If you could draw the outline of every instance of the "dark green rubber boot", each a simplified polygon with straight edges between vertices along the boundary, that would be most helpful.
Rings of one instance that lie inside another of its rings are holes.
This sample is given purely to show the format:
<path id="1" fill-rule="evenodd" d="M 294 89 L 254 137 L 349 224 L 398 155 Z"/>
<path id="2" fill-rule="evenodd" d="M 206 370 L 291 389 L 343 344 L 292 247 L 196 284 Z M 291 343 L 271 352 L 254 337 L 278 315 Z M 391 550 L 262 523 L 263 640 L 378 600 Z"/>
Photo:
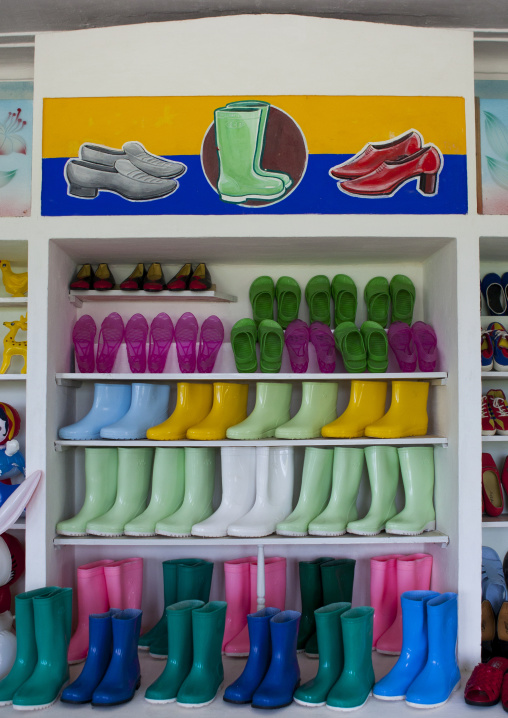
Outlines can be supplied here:
<path id="1" fill-rule="evenodd" d="M 316 626 L 314 614 L 315 610 L 323 606 L 323 597 L 320 567 L 323 562 L 329 562 L 334 560 L 332 558 L 324 557 L 309 561 L 303 561 L 299 562 L 299 569 L 301 600 L 302 605 L 297 644 L 297 651 L 301 652 L 305 649 L 306 645 L 309 640 L 316 632 Z"/>
<path id="2" fill-rule="evenodd" d="M 147 632 L 140 637 L 138 643 L 138 648 L 142 650 L 149 650 L 150 646 L 163 636 L 167 632 L 166 613 L 166 607 L 177 602 L 177 571 L 176 566 L 178 559 L 175 560 L 170 560 L 162 562 L 163 578 L 164 604 L 163 613 L 158 622 Z"/>

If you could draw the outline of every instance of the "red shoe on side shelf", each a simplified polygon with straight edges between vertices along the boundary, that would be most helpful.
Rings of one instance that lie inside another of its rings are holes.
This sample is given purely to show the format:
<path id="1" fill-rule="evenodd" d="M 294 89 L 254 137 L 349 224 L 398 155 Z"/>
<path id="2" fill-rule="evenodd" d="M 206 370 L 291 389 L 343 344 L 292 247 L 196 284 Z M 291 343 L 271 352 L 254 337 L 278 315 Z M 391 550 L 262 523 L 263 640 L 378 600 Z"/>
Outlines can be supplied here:
<path id="1" fill-rule="evenodd" d="M 498 470 L 493 458 L 489 453 L 482 453 L 482 493 L 484 504 L 485 513 L 489 516 L 495 517 L 500 515 L 503 511 L 504 503 L 500 479 Z"/>
<path id="2" fill-rule="evenodd" d="M 490 410 L 489 401 L 487 396 L 482 396 L 482 436 L 491 436 L 495 435 L 496 431 L 496 427 L 492 416 Z"/>
<path id="3" fill-rule="evenodd" d="M 501 697 L 505 675 L 508 670 L 508 659 L 496 657 L 491 659 L 488 663 L 480 663 L 474 669 L 465 687 L 464 696 L 465 702 L 470 705 L 485 707 L 493 706 L 498 703 Z"/>
<path id="4" fill-rule="evenodd" d="M 492 396 L 487 396 L 489 404 L 489 410 L 494 422 L 497 435 L 508 435 L 508 408 L 506 405 L 504 398 L 498 396 L 494 397 Z"/>

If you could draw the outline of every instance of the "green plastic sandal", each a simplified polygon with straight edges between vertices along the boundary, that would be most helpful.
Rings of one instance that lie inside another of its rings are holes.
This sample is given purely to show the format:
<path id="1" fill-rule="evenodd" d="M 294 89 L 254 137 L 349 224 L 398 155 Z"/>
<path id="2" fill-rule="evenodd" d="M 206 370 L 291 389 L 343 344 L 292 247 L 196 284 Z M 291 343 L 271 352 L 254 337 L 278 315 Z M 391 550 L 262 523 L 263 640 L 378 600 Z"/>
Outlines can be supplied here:
<path id="1" fill-rule="evenodd" d="M 412 321 L 415 298 L 415 286 L 409 277 L 400 274 L 394 276 L 390 283 L 390 293 L 392 301 L 392 311 L 391 322 L 401 321 L 411 325 Z"/>
<path id="2" fill-rule="evenodd" d="M 362 325 L 360 330 L 366 350 L 367 356 L 367 366 L 369 371 L 377 373 L 386 372 L 388 365 L 388 345 L 387 334 L 381 325 L 373 321 L 365 321 Z"/>
<path id="3" fill-rule="evenodd" d="M 337 274 L 333 279 L 331 285 L 331 292 L 335 307 L 334 313 L 336 326 L 344 322 L 354 322 L 356 317 L 357 305 L 357 289 L 353 280 L 348 276 L 344 274 Z"/>
<path id="4" fill-rule="evenodd" d="M 253 318 L 257 326 L 263 319 L 268 319 L 273 320 L 273 302 L 275 295 L 275 290 L 274 283 L 271 277 L 267 276 L 262 276 L 255 279 L 252 283 L 249 290 L 249 298 L 252 306 L 253 314 Z"/>
<path id="5" fill-rule="evenodd" d="M 330 303 L 331 291 L 329 279 L 324 275 L 317 275 L 310 279 L 306 286 L 305 293 L 305 298 L 309 308 L 310 318 L 310 323 L 317 321 L 330 325 L 331 320 L 330 311 Z"/>
<path id="6" fill-rule="evenodd" d="M 284 330 L 293 321 L 297 320 L 301 298 L 301 290 L 299 285 L 292 277 L 284 276 L 279 278 L 276 284 L 275 291 L 277 302 L 277 321 Z"/>
<path id="7" fill-rule="evenodd" d="M 256 353 L 257 327 L 253 319 L 248 318 L 244 318 L 235 323 L 231 330 L 230 340 L 235 360 L 237 371 L 241 373 L 253 373 L 257 371 L 258 365 Z"/>
<path id="8" fill-rule="evenodd" d="M 284 335 L 281 325 L 272 320 L 263 320 L 259 325 L 258 329 L 260 348 L 260 368 L 262 373 L 276 373 L 280 371 L 284 344 Z"/>
<path id="9" fill-rule="evenodd" d="M 337 350 L 341 353 L 346 370 L 351 373 L 365 372 L 367 365 L 367 359 L 365 346 L 362 335 L 353 322 L 342 322 L 334 331 L 334 337 Z"/>
<path id="10" fill-rule="evenodd" d="M 388 322 L 388 316 L 390 301 L 389 283 L 385 277 L 378 276 L 370 280 L 367 284 L 364 291 L 364 297 L 367 307 L 367 312 L 368 320 L 376 322 L 382 327 L 386 327 Z"/>

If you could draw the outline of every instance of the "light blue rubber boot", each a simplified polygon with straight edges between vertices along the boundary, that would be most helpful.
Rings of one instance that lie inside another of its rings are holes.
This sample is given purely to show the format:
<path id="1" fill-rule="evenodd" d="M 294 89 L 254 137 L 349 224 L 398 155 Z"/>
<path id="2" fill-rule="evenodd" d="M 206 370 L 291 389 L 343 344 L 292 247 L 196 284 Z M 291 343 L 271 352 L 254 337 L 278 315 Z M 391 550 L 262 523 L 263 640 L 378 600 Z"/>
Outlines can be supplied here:
<path id="1" fill-rule="evenodd" d="M 460 687 L 460 672 L 456 658 L 457 629 L 458 625 L 457 594 L 449 592 L 441 594 L 427 602 L 428 654 L 426 665 L 406 691 L 406 705 L 418 708 L 436 708 L 447 702 L 453 692 Z"/>
<path id="2" fill-rule="evenodd" d="M 100 437 L 105 439 L 128 440 L 145 439 L 147 430 L 152 427 L 166 420 L 169 414 L 168 408 L 170 389 L 169 385 L 146 383 L 133 383 L 131 401 L 129 409 L 121 419 L 102 428 L 100 432 Z"/>
<path id="3" fill-rule="evenodd" d="M 65 440 L 95 440 L 101 438 L 100 433 L 102 428 L 118 421 L 127 413 L 131 404 L 131 386 L 124 384 L 109 384 L 95 383 L 94 388 L 94 397 L 92 407 L 86 416 L 77 422 L 59 430 L 59 438 Z"/>
<path id="4" fill-rule="evenodd" d="M 401 595 L 402 617 L 402 646 L 399 658 L 389 673 L 374 686 L 373 695 L 379 699 L 389 701 L 403 700 L 410 685 L 419 674 L 427 661 L 428 651 L 427 616 L 426 603 L 441 594 L 431 591 L 407 591 Z"/>
<path id="5" fill-rule="evenodd" d="M 495 550 L 487 546 L 482 546 L 482 600 L 488 600 L 491 604 L 494 612 L 497 616 L 503 602 L 507 600 L 507 589 L 501 561 L 499 556 Z"/>

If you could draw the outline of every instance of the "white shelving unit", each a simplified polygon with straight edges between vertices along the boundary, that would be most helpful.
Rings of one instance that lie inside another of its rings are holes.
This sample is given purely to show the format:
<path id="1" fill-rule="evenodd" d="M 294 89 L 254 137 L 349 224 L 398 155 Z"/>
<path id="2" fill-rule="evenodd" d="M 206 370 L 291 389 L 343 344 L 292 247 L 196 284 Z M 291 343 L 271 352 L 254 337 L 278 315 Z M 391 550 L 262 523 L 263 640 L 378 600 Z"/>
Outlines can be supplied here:
<path id="1" fill-rule="evenodd" d="M 86 302 L 113 302 L 118 303 L 138 301 L 156 301 L 160 303 L 179 301 L 192 302 L 196 301 L 213 302 L 236 302 L 237 298 L 232 295 L 218 291 L 213 287 L 212 289 L 198 292 L 192 291 L 170 292 L 167 291 L 155 292 L 111 290 L 105 291 L 98 291 L 92 290 L 88 291 L 70 290 L 69 295 L 69 302 L 79 307 Z"/>

